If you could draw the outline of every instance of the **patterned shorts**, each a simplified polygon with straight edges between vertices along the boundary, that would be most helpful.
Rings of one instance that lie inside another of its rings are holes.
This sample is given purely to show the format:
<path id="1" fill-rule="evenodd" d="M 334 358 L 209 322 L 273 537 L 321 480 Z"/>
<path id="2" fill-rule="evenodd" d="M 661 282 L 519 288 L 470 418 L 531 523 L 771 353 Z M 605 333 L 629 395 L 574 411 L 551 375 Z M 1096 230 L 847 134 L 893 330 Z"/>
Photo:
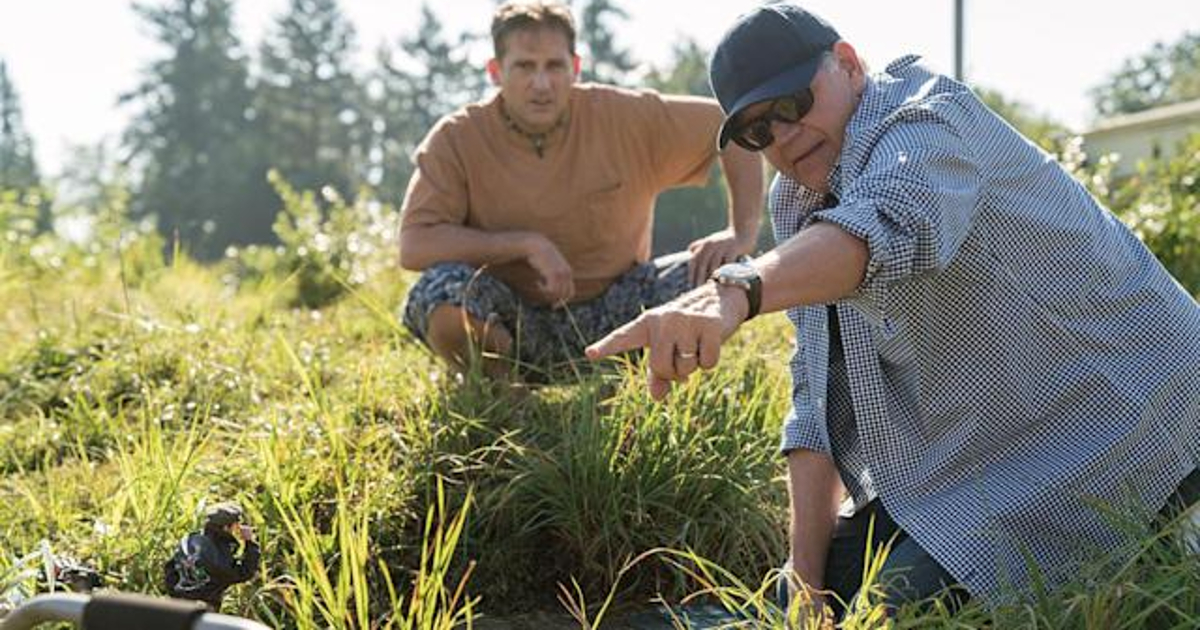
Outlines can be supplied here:
<path id="1" fill-rule="evenodd" d="M 427 345 L 428 316 L 438 305 L 447 304 L 465 308 L 470 315 L 481 320 L 500 323 L 513 335 L 518 369 L 526 377 L 549 376 L 571 366 L 581 358 L 585 347 L 638 315 L 644 310 L 664 303 L 688 290 L 688 251 L 661 257 L 636 266 L 621 276 L 600 296 L 559 309 L 532 305 L 521 298 L 508 286 L 494 277 L 463 263 L 442 263 L 429 267 L 410 290 L 403 312 L 403 324 Z"/>

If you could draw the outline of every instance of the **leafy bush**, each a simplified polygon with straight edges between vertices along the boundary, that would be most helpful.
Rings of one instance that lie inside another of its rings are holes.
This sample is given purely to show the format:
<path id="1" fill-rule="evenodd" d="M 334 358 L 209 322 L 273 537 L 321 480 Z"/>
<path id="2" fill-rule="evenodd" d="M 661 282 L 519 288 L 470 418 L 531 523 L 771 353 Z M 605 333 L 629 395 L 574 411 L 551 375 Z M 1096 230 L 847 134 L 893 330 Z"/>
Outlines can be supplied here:
<path id="1" fill-rule="evenodd" d="M 1175 158 L 1153 161 L 1142 165 L 1138 174 L 1121 184 L 1119 195 L 1120 206 L 1115 209 L 1118 215 L 1155 254 L 1164 265 L 1187 290 L 1194 294 L 1200 294 L 1200 132 L 1181 143 Z"/>
<path id="2" fill-rule="evenodd" d="M 0 258 L 8 269 L 17 270 L 26 275 L 100 273 L 107 269 L 117 270 L 127 284 L 138 284 L 149 274 L 163 267 L 163 241 L 150 222 L 132 223 L 128 211 L 128 192 L 121 184 L 108 188 L 95 207 L 83 208 L 67 205 L 52 205 L 47 202 L 48 191 L 33 189 L 25 191 L 0 190 Z M 50 221 L 56 226 L 56 230 L 41 230 L 38 224 L 39 214 L 46 205 L 51 208 Z M 79 233 L 71 235 L 58 232 L 58 227 Z"/>
<path id="3" fill-rule="evenodd" d="M 297 192 L 277 171 L 271 171 L 269 179 L 284 204 L 272 228 L 282 244 L 272 251 L 259 247 L 247 248 L 244 253 L 232 248 L 227 257 L 233 260 L 240 278 L 245 279 L 275 274 L 294 278 L 297 289 L 292 301 L 295 306 L 317 307 L 331 303 L 352 287 L 360 286 L 382 271 L 394 265 L 395 257 L 396 213 L 390 206 L 380 203 L 365 188 L 351 203 L 328 185 L 320 191 L 320 200 L 314 191 Z"/>

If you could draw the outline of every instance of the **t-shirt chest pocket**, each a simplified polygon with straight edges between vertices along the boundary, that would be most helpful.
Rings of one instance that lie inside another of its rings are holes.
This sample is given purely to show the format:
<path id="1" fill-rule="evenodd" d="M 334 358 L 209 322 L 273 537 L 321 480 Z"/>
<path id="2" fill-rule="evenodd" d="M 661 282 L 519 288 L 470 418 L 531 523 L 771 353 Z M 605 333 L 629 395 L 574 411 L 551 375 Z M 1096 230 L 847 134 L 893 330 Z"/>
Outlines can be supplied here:
<path id="1" fill-rule="evenodd" d="M 630 216 L 629 209 L 624 207 L 624 185 L 619 183 L 595 188 L 585 195 L 582 207 L 582 223 L 588 231 L 589 238 L 597 245 L 618 242 L 628 238 Z"/>
<path id="2" fill-rule="evenodd" d="M 620 209 L 620 204 L 623 191 L 623 186 L 620 182 L 597 188 L 586 194 L 584 198 L 584 208 L 590 217 L 595 217 L 599 220 L 606 223 L 619 218 L 622 213 Z"/>

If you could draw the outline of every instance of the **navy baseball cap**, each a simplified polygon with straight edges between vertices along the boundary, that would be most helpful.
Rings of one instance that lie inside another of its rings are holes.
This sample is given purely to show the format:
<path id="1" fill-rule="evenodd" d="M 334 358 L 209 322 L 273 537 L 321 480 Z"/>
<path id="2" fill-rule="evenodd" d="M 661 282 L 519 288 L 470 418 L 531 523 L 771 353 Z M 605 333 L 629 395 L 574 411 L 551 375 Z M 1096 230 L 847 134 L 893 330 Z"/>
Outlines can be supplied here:
<path id="1" fill-rule="evenodd" d="M 724 150 L 733 132 L 730 122 L 741 110 L 756 103 L 796 93 L 809 85 L 824 55 L 841 38 L 836 30 L 821 18 L 795 5 L 778 3 L 761 6 L 741 16 L 725 34 L 712 55 L 709 71 L 710 86 L 726 116 L 719 133 L 718 147 Z"/>

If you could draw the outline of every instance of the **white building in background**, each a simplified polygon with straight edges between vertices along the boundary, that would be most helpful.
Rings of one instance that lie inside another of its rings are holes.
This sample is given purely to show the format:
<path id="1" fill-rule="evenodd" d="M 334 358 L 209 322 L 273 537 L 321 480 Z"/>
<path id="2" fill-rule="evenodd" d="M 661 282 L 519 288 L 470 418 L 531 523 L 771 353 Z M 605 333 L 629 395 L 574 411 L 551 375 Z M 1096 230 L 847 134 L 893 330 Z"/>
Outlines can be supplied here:
<path id="1" fill-rule="evenodd" d="M 1135 174 L 1141 161 L 1172 157 L 1183 140 L 1192 134 L 1200 133 L 1200 99 L 1155 108 L 1131 114 L 1121 115 L 1101 120 L 1093 129 L 1084 133 L 1084 148 L 1089 160 L 1093 161 L 1106 154 L 1115 153 L 1121 156 L 1115 167 L 1115 176 L 1125 176 Z"/>

